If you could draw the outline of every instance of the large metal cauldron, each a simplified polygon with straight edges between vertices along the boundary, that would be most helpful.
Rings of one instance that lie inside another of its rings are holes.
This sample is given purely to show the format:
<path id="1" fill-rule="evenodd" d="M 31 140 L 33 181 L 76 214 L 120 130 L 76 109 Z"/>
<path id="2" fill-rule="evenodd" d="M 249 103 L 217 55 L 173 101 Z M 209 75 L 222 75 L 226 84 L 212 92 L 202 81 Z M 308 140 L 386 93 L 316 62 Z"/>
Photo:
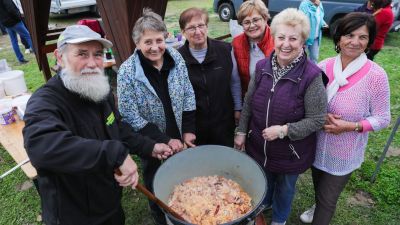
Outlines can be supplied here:
<path id="1" fill-rule="evenodd" d="M 153 183 L 154 187 L 154 192 L 157 197 L 168 205 L 168 199 L 173 190 L 174 186 L 179 184 L 185 180 L 191 178 L 198 176 L 204 176 L 219 175 L 234 180 L 251 196 L 253 208 L 249 213 L 238 219 L 224 224 L 227 225 L 238 225 L 247 224 L 252 221 L 265 207 L 262 203 L 267 190 L 267 183 L 265 175 L 262 169 L 254 160 L 244 153 L 240 152 L 228 147 L 212 145 L 206 145 L 185 150 L 175 155 L 162 164 L 156 173 Z M 167 213 L 167 217 L 174 225 L 186 225 L 190 224 L 177 219 Z"/>

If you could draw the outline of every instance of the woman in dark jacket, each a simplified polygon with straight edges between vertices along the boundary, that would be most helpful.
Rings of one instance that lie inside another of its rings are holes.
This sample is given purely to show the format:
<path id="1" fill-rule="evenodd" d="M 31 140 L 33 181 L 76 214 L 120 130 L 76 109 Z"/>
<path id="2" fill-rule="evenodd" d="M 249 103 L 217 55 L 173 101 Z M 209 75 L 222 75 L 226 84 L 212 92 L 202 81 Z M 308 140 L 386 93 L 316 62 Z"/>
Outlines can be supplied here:
<path id="1" fill-rule="evenodd" d="M 196 144 L 200 145 L 207 144 L 214 144 L 228 146 L 233 146 L 233 140 L 235 124 L 234 116 L 237 121 L 240 117 L 241 103 L 241 97 L 240 80 L 237 72 L 235 59 L 232 52 L 230 44 L 207 37 L 208 13 L 204 10 L 197 8 L 190 8 L 182 12 L 179 21 L 181 30 L 187 41 L 179 50 L 187 65 L 189 77 L 195 93 L 196 99 Z"/>
<path id="2" fill-rule="evenodd" d="M 271 28 L 275 46 L 274 51 L 269 57 L 258 62 L 256 66 L 256 74 L 250 82 L 248 91 L 245 98 L 238 131 L 235 137 L 235 147 L 244 150 L 262 166 L 267 175 L 268 185 L 268 191 L 264 203 L 268 206 L 272 206 L 273 212 L 271 225 L 285 224 L 288 217 L 295 192 L 295 185 L 299 175 L 311 167 L 315 157 L 316 137 L 315 132 L 323 126 L 325 119 L 327 102 L 323 80 L 322 72 L 315 64 L 308 60 L 303 48 L 304 44 L 307 39 L 310 29 L 308 18 L 301 12 L 295 9 L 286 9 L 277 15 L 272 22 Z"/>

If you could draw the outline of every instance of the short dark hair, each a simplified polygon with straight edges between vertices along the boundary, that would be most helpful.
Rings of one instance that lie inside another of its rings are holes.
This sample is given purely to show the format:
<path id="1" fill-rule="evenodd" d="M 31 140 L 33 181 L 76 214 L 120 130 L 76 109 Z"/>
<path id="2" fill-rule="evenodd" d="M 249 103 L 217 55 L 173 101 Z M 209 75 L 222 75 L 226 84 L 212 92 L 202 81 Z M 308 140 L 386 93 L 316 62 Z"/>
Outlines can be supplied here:
<path id="1" fill-rule="evenodd" d="M 371 0 L 372 8 L 373 6 L 374 10 L 377 10 L 381 8 L 385 8 L 386 7 L 392 3 L 392 0 Z"/>
<path id="2" fill-rule="evenodd" d="M 197 7 L 193 7 L 185 10 L 181 13 L 179 20 L 180 29 L 183 30 L 185 29 L 186 24 L 192 20 L 194 18 L 198 17 L 203 18 L 204 15 L 204 17 L 206 25 L 208 25 L 209 19 L 208 13 L 205 9 L 195 8 Z"/>
<path id="3" fill-rule="evenodd" d="M 371 46 L 374 41 L 376 34 L 376 24 L 375 20 L 373 16 L 369 14 L 361 12 L 351 12 L 340 19 L 338 20 L 336 29 L 334 30 L 333 41 L 334 42 L 336 51 L 339 53 L 340 51 L 341 50 L 336 47 L 337 46 L 340 40 L 341 36 L 343 36 L 349 34 L 355 30 L 365 25 L 367 27 L 369 35 L 369 39 L 366 51 L 368 51 L 367 49 Z"/>

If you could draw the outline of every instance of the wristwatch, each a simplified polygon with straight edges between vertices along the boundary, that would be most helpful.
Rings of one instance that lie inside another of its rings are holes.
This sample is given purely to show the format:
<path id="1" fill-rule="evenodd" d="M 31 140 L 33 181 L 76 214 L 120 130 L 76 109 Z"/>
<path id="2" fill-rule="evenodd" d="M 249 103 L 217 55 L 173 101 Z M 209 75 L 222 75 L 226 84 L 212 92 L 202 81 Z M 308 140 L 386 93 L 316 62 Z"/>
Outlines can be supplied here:
<path id="1" fill-rule="evenodd" d="M 354 131 L 359 132 L 360 130 L 360 124 L 357 122 L 356 122 Z"/>
<path id="2" fill-rule="evenodd" d="M 278 137 L 281 139 L 283 139 L 285 137 L 283 129 L 284 128 L 280 129 Z"/>

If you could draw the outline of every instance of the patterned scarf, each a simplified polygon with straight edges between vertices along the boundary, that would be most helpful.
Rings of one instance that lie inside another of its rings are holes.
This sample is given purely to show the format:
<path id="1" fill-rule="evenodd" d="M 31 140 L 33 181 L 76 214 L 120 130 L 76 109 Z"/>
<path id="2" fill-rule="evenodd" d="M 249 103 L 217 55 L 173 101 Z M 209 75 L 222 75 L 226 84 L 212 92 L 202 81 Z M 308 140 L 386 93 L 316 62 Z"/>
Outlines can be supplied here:
<path id="1" fill-rule="evenodd" d="M 301 51 L 299 55 L 288 65 L 284 67 L 280 67 L 277 61 L 277 56 L 275 52 L 274 53 L 272 58 L 272 62 L 273 80 L 273 87 L 275 87 L 276 83 L 285 75 L 297 65 L 301 60 L 304 55 L 303 51 Z"/>

